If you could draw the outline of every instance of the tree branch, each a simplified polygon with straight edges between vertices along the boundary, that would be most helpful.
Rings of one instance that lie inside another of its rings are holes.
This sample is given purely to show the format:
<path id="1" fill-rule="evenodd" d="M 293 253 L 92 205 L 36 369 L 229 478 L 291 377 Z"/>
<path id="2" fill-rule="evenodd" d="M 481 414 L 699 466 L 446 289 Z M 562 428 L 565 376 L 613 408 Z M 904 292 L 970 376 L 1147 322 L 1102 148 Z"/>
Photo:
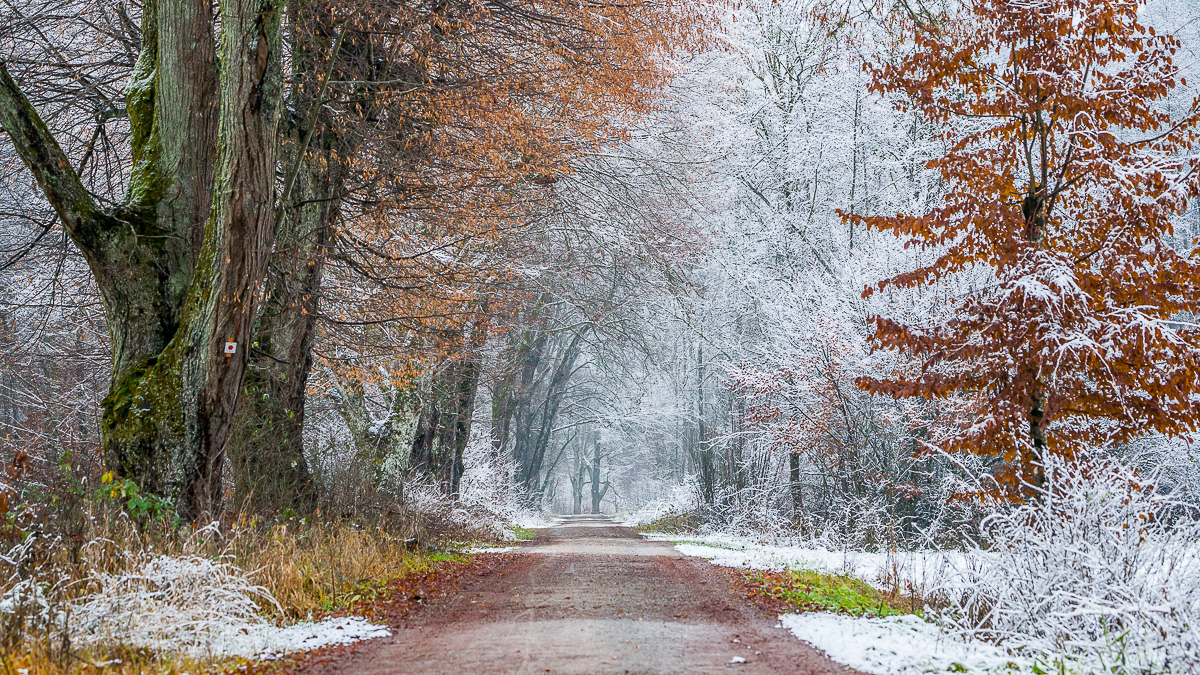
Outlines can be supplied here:
<path id="1" fill-rule="evenodd" d="M 10 75 L 4 62 L 0 60 L 0 126 L 10 136 L 19 156 L 34 176 L 39 186 L 73 238 L 79 240 L 85 222 L 91 219 L 97 210 L 96 204 L 83 185 L 66 155 Z"/>

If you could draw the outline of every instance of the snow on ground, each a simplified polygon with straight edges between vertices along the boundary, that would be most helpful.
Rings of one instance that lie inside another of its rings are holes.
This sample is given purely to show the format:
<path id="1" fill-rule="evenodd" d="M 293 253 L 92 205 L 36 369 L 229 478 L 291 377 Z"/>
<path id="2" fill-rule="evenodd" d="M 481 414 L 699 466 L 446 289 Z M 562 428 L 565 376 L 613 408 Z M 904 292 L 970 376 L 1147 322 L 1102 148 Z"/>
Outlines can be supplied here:
<path id="1" fill-rule="evenodd" d="M 1030 668 L 1032 664 L 1016 659 L 998 647 L 978 641 L 965 640 L 913 615 L 896 616 L 884 618 L 860 618 L 821 612 L 781 615 L 779 623 L 797 637 L 821 649 L 834 661 L 873 675 L 910 675 L 953 672 L 984 673 L 1010 673 Z"/>
<path id="2" fill-rule="evenodd" d="M 1004 649 L 984 642 L 964 638 L 910 614 L 883 618 L 842 616 L 825 612 L 783 615 L 779 621 L 797 637 L 815 645 L 835 661 L 873 675 L 908 675 L 951 672 L 1011 673 L 1024 670 L 1029 664 L 1008 654 Z M 965 564 L 962 554 L 951 552 L 902 552 L 878 553 L 762 544 L 748 538 L 719 534 L 690 536 L 645 534 L 648 539 L 676 542 L 675 547 L 681 554 L 704 558 L 714 564 L 727 567 L 770 570 L 797 569 L 854 576 L 883 589 L 892 589 L 897 580 L 918 590 L 955 587 Z"/>
<path id="3" fill-rule="evenodd" d="M 347 644 L 363 640 L 391 636 L 390 629 L 358 617 L 328 618 L 319 622 L 301 622 L 287 627 L 277 627 L 262 623 L 247 627 L 230 626 L 227 630 L 214 634 L 214 645 L 221 656 L 243 656 L 267 659 L 278 658 L 289 652 L 304 651 L 335 645 Z"/>
<path id="4" fill-rule="evenodd" d="M 505 553 L 517 550 L 517 547 L 473 547 L 466 550 L 467 554 L 488 553 Z"/>
<path id="5" fill-rule="evenodd" d="M 512 520 L 514 524 L 520 527 L 530 529 L 536 529 L 552 527 L 561 521 L 557 519 L 548 518 L 544 513 L 525 510 L 518 513 L 514 516 Z"/>
<path id="6" fill-rule="evenodd" d="M 287 626 L 279 627 L 261 620 L 233 621 L 223 624 L 201 624 L 185 621 L 173 623 L 172 618 L 143 615 L 138 625 L 123 625 L 112 631 L 95 631 L 77 638 L 79 644 L 118 643 L 159 651 L 181 653 L 193 659 L 243 657 L 274 660 L 288 653 L 344 644 L 392 635 L 387 627 L 371 623 L 362 617 L 336 617 L 317 622 L 306 621 Z"/>
<path id="7" fill-rule="evenodd" d="M 879 588 L 891 590 L 898 579 L 905 591 L 910 586 L 920 592 L 926 589 L 953 587 L 964 565 L 963 555 L 953 552 L 861 552 L 810 547 L 767 545 L 748 538 L 722 534 L 688 536 L 656 534 L 644 534 L 651 540 L 676 542 L 675 549 L 686 555 L 705 558 L 717 565 L 729 567 L 772 570 L 790 568 L 856 576 Z"/>
<path id="8" fill-rule="evenodd" d="M 68 626 L 74 642 L 81 645 L 119 644 L 165 652 L 178 652 L 193 658 L 248 657 L 271 658 L 284 653 L 346 643 L 390 635 L 390 630 L 357 617 L 329 618 L 319 622 L 305 622 L 279 627 L 259 615 L 259 604 L 278 604 L 265 588 L 253 583 L 247 574 L 227 561 L 196 556 L 147 555 L 138 565 L 123 573 L 97 573 L 93 579 L 99 590 L 71 604 Z"/>

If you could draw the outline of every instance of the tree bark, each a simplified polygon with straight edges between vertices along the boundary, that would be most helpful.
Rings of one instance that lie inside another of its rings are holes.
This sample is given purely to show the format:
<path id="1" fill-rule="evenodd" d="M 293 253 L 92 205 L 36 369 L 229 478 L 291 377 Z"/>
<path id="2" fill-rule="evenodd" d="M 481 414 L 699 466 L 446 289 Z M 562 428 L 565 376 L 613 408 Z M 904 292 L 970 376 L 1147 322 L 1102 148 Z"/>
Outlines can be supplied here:
<path id="1" fill-rule="evenodd" d="M 279 5 L 272 1 L 234 0 L 222 3 L 219 75 L 212 6 L 208 0 L 151 0 L 143 5 L 143 45 L 127 91 L 133 165 L 128 194 L 121 205 L 103 210 L 86 191 L 59 145 L 0 63 L 0 122 L 62 221 L 68 235 L 85 256 L 100 288 L 113 345 L 113 377 L 103 407 L 101 438 L 107 466 L 119 475 L 135 480 L 144 491 L 170 498 L 184 517 L 194 520 L 220 506 L 223 453 L 238 396 L 261 282 L 273 240 L 278 112 L 282 85 Z M 225 356 L 224 342 L 237 342 L 237 352 Z"/>
<path id="2" fill-rule="evenodd" d="M 312 365 L 312 350 L 316 337 L 320 284 L 340 202 L 337 198 L 345 172 L 337 162 L 332 141 L 324 135 L 318 139 L 317 158 L 302 161 L 292 198 L 302 206 L 287 211 L 281 219 L 263 302 L 248 355 L 249 360 L 228 448 L 239 507 L 254 512 L 276 512 L 290 509 L 298 513 L 312 512 L 317 506 L 318 489 L 305 457 L 303 433 L 307 384 Z M 290 141 L 299 143 L 294 133 Z"/>
<path id="3" fill-rule="evenodd" d="M 291 178 L 279 205 L 274 252 L 269 263 L 263 303 L 247 353 L 249 361 L 228 449 L 239 508 L 255 512 L 311 512 L 317 508 L 319 493 L 304 452 L 305 403 L 315 341 L 322 278 L 340 210 L 347 171 L 345 160 L 353 152 L 335 130 L 322 106 L 327 81 L 342 45 L 345 27 L 335 31 L 336 21 L 329 6 L 311 9 L 311 16 L 295 3 L 288 4 L 293 70 L 305 81 L 292 87 L 289 103 L 293 121 L 280 135 L 284 176 Z"/>
<path id="4" fill-rule="evenodd" d="M 600 482 L 600 465 L 601 457 L 599 441 L 597 437 L 593 444 L 593 460 L 591 466 L 591 488 L 592 514 L 601 514 L 600 508 L 601 502 L 607 491 L 609 486 L 607 480 L 602 486 Z"/>
<path id="5" fill-rule="evenodd" d="M 789 453 L 789 482 L 792 505 L 793 517 L 793 522 L 797 525 L 802 525 L 803 521 L 803 497 L 801 480 L 800 461 L 800 454 L 791 450 Z"/>
<path id="6" fill-rule="evenodd" d="M 1035 487 L 1040 488 L 1045 484 L 1045 470 L 1043 465 L 1046 455 L 1047 442 L 1043 426 L 1044 420 L 1044 398 L 1040 390 L 1035 390 L 1032 395 L 1032 404 L 1029 416 L 1029 430 L 1033 448 L 1032 466 L 1025 468 L 1032 469 L 1032 479 Z"/>

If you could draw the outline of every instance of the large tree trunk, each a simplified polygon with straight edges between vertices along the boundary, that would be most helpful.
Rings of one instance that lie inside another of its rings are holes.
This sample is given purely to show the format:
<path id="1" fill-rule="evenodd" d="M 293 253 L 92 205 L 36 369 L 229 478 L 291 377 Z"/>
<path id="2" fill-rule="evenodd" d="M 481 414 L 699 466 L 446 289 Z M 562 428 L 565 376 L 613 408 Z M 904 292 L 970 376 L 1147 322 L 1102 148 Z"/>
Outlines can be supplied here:
<path id="1" fill-rule="evenodd" d="M 318 490 L 305 456 L 303 435 L 307 382 L 311 371 L 321 279 L 338 209 L 343 171 L 334 158 L 333 146 L 321 137 L 318 160 L 306 161 L 300 168 L 292 198 L 303 206 L 288 210 L 281 222 L 268 275 L 267 288 L 248 355 L 249 360 L 229 447 L 236 497 L 241 508 L 257 512 L 274 512 L 290 509 L 304 514 L 317 507 Z"/>
<path id="2" fill-rule="evenodd" d="M 103 406 L 102 443 L 108 468 L 137 482 L 143 490 L 172 499 L 183 516 L 193 519 L 218 507 L 224 451 L 239 393 L 260 284 L 273 240 L 278 112 L 282 82 L 280 63 L 280 14 L 278 4 L 235 0 L 221 3 L 220 76 L 209 0 L 150 0 L 143 5 L 143 46 L 127 92 L 133 164 L 128 195 L 122 205 L 106 210 L 94 201 L 38 115 L 0 63 L 0 122 L 93 271 L 101 292 L 113 344 L 113 380 Z M 225 355 L 225 341 L 237 342 L 236 353 Z"/>
<path id="3" fill-rule="evenodd" d="M 351 154 L 314 98 L 321 98 L 327 79 L 318 79 L 334 62 L 344 28 L 335 35 L 335 22 L 328 6 L 307 16 L 295 2 L 289 5 L 290 40 L 295 77 L 307 79 L 293 88 L 289 104 L 295 120 L 281 137 L 286 182 L 273 255 L 270 260 L 263 303 L 247 354 L 249 361 L 228 449 L 239 508 L 257 512 L 311 512 L 317 507 L 318 489 L 304 453 L 305 402 L 316 333 L 322 275 L 339 213 L 347 169 L 344 158 Z"/>

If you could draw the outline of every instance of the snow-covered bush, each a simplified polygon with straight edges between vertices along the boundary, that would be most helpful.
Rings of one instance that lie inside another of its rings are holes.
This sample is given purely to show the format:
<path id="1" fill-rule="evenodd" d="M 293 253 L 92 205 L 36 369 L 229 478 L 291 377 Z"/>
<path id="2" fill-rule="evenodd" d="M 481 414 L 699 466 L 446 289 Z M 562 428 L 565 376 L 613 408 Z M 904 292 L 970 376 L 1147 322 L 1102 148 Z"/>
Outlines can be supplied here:
<path id="1" fill-rule="evenodd" d="M 48 538 L 32 533 L 0 554 L 0 588 L 4 589 L 0 601 L 0 640 L 7 644 L 12 644 L 39 633 L 47 633 L 59 630 L 66 614 L 61 599 L 64 583 L 57 575 L 51 574 L 52 566 L 48 564 L 44 551 L 59 544 L 58 537 Z"/>
<path id="2" fill-rule="evenodd" d="M 643 504 L 634 512 L 624 515 L 622 519 L 625 525 L 633 527 L 643 526 L 662 519 L 680 517 L 694 512 L 697 507 L 698 487 L 694 478 L 690 480 L 670 487 L 666 495 L 649 501 Z"/>
<path id="3" fill-rule="evenodd" d="M 943 591 L 951 606 L 939 618 L 956 627 L 981 634 L 1019 652 L 1072 662 L 1088 671 L 1185 673 L 1200 670 L 1200 528 L 1194 508 L 1158 493 L 1150 481 L 1128 466 L 1111 461 L 1067 462 L 1053 458 L 1045 464 L 1046 481 L 1034 499 L 1017 505 L 1001 506 L 983 522 L 984 545 L 968 551 L 960 574 L 948 581 Z"/>
<path id="4" fill-rule="evenodd" d="M 510 538 L 513 527 L 526 524 L 536 518 L 523 504 L 512 480 L 514 469 L 511 458 L 506 455 L 498 457 L 493 452 L 490 440 L 481 432 L 472 437 L 464 451 L 463 461 L 465 468 L 460 484 L 458 509 L 469 516 L 476 527 L 487 529 L 500 538 Z"/>
<path id="5" fill-rule="evenodd" d="M 247 575 L 227 560 L 214 560 L 196 556 L 168 556 L 145 553 L 132 569 L 116 573 L 97 572 L 89 581 L 97 585 L 97 591 L 86 595 L 73 605 L 71 615 L 71 635 L 78 644 L 109 644 L 120 643 L 157 650 L 179 649 L 189 652 L 216 650 L 228 632 L 251 628 L 263 622 L 258 616 L 258 602 L 277 604 L 266 588 L 252 582 Z"/>
<path id="6" fill-rule="evenodd" d="M 544 518 L 525 507 L 512 480 L 513 470 L 510 457 L 495 457 L 487 433 L 475 432 L 463 452 L 464 472 L 460 481 L 457 498 L 449 495 L 422 475 L 411 476 L 403 483 L 404 507 L 426 520 L 449 522 L 469 535 L 506 539 L 512 537 L 513 528 L 520 526 L 535 527 L 547 524 Z"/>
<path id="7" fill-rule="evenodd" d="M 239 656 L 264 656 L 390 634 L 387 629 L 353 617 L 304 622 L 281 627 L 266 620 L 259 613 L 260 604 L 279 605 L 268 589 L 255 583 L 248 574 L 227 559 L 213 559 L 192 555 L 170 556 L 144 553 L 137 556 L 140 563 L 125 571 L 114 573 L 97 572 L 87 581 L 97 589 L 73 602 L 70 609 L 68 632 L 73 642 L 81 646 L 104 646 L 123 645 L 166 652 L 177 652 L 196 658 Z"/>

